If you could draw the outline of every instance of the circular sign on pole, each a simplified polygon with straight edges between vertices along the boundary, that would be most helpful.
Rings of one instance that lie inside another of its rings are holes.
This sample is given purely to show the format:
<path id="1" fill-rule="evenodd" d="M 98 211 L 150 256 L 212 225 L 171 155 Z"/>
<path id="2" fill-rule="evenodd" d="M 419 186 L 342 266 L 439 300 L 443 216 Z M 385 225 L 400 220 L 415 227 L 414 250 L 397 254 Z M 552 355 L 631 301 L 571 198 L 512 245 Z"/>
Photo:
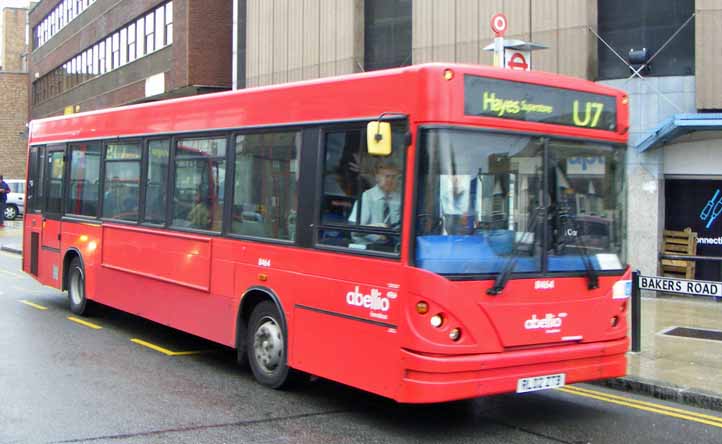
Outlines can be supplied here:
<path id="1" fill-rule="evenodd" d="M 503 36 L 503 35 L 507 29 L 508 23 L 507 19 L 505 15 L 501 13 L 496 13 L 498 14 L 493 15 L 490 22 L 492 29 L 497 36 Z"/>
<path id="2" fill-rule="evenodd" d="M 509 59 L 507 63 L 508 68 L 515 70 L 520 70 L 529 71 L 529 65 L 524 55 L 520 52 L 514 52 Z"/>

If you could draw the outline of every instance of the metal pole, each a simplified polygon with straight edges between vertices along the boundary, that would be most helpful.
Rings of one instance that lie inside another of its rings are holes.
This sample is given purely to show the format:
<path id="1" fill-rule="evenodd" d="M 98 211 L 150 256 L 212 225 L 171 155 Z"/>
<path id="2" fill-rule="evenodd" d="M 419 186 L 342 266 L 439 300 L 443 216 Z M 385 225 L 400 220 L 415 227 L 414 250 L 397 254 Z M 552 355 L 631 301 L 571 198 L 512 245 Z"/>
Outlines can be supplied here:
<path id="1" fill-rule="evenodd" d="M 635 270 L 632 274 L 631 314 L 631 326 L 632 330 L 631 335 L 631 352 L 641 352 L 641 291 L 639 287 L 639 282 L 640 270 Z"/>

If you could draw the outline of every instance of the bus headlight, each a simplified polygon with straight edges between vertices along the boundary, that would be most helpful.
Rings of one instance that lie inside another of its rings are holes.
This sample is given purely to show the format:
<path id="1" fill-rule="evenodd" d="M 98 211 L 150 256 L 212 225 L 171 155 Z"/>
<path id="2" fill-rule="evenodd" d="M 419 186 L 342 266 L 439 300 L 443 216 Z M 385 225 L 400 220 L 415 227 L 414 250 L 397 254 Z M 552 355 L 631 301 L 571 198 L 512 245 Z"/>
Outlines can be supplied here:
<path id="1" fill-rule="evenodd" d="M 457 341 L 460 339 L 461 335 L 461 330 L 458 328 L 453 328 L 449 333 L 449 338 L 453 341 Z"/>
<path id="2" fill-rule="evenodd" d="M 613 299 L 628 299 L 631 295 L 632 287 L 632 280 L 619 280 L 613 285 L 612 290 L 612 295 Z"/>
<path id="3" fill-rule="evenodd" d="M 438 328 L 443 324 L 443 316 L 440 314 L 436 314 L 430 318 L 430 322 L 433 327 Z"/>

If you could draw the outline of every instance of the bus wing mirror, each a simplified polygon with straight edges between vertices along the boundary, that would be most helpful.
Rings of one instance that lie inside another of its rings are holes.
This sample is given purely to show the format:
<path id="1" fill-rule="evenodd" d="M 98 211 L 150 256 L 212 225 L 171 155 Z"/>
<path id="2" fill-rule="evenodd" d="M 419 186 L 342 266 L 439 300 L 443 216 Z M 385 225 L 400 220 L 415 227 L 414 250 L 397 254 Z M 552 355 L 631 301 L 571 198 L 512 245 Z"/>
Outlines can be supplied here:
<path id="1" fill-rule="evenodd" d="M 375 156 L 389 156 L 392 152 L 391 127 L 389 122 L 376 121 L 368 122 L 367 129 L 367 148 L 368 154 Z"/>

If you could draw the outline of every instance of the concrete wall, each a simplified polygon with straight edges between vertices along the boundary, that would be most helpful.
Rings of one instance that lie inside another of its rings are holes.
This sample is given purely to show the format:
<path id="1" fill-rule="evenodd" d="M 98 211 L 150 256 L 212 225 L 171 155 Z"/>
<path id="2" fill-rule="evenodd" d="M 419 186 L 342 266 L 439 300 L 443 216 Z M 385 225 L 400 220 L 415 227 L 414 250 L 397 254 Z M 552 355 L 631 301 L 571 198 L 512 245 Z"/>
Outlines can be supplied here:
<path id="1" fill-rule="evenodd" d="M 628 261 L 634 268 L 638 268 L 645 274 L 654 275 L 658 273 L 658 256 L 665 224 L 664 189 L 666 150 L 657 148 L 639 154 L 634 148 L 637 143 L 667 118 L 677 113 L 695 113 L 695 78 L 691 76 L 676 76 L 674 77 L 652 77 L 644 79 L 625 79 L 605 81 L 601 83 L 627 91 L 630 99 L 630 146 L 626 161 L 627 173 L 628 219 L 627 229 L 628 249 Z"/>
<path id="2" fill-rule="evenodd" d="M 362 0 L 247 0 L 246 56 L 246 86 L 250 87 L 359 72 L 363 66 L 363 24 L 364 12 Z"/>
<path id="3" fill-rule="evenodd" d="M 498 12 L 503 12 L 508 17 L 509 27 L 505 38 L 526 40 L 547 45 L 549 49 L 533 52 L 533 69 L 592 79 L 596 77 L 596 61 L 597 45 L 595 37 L 588 29 L 589 25 L 596 27 L 597 17 L 596 1 L 591 0 L 466 0 L 415 0 L 413 4 L 413 63 L 442 62 L 472 63 L 490 65 L 493 61 L 493 54 L 482 49 L 493 41 L 494 35 L 489 24 L 491 17 Z"/>
<path id="4" fill-rule="evenodd" d="M 695 5 L 696 10 L 695 25 L 695 70 L 697 77 L 696 107 L 701 110 L 706 109 L 722 109 L 722 74 L 722 54 L 720 42 L 722 38 L 722 3 L 718 0 L 696 0 Z"/>

